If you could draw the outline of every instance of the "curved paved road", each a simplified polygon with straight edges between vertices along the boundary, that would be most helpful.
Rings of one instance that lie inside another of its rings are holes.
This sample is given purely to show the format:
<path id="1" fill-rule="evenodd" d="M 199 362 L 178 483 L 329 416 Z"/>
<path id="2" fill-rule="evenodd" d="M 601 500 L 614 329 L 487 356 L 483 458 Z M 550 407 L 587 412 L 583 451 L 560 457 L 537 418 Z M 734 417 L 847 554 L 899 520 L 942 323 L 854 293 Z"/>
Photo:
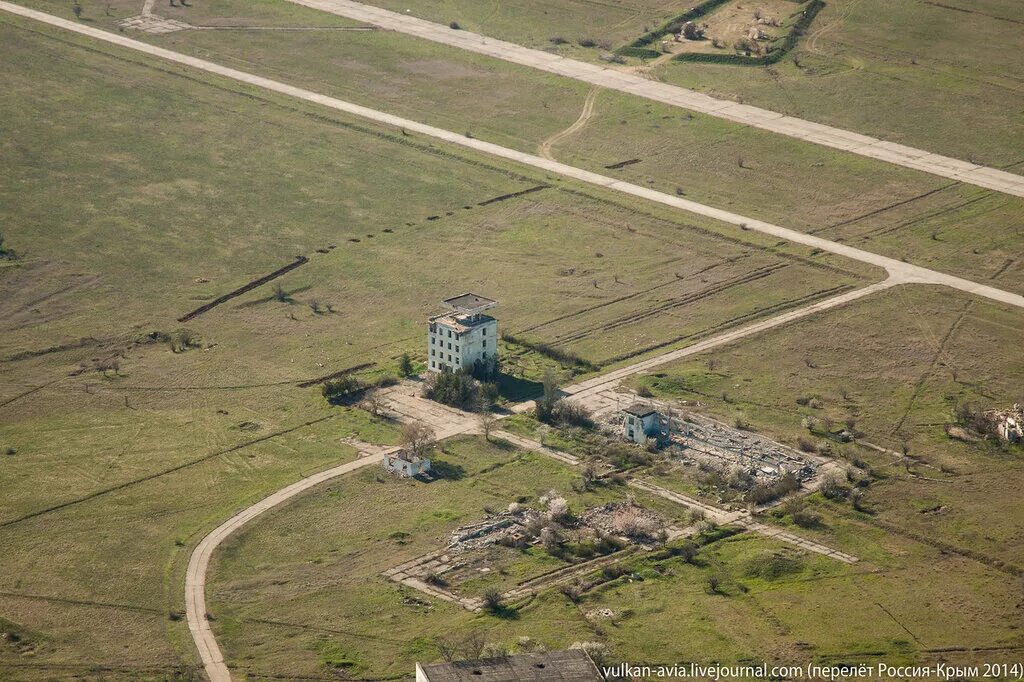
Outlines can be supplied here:
<path id="1" fill-rule="evenodd" d="M 306 478 L 282 489 L 240 512 L 226 521 L 201 540 L 193 551 L 187 568 L 185 589 L 187 621 L 194 641 L 198 649 L 210 682 L 231 682 L 230 673 L 206 617 L 205 587 L 208 565 L 213 552 L 226 538 L 250 520 L 306 490 L 334 478 L 379 462 L 379 458 L 375 456 L 366 456 L 351 462 L 337 466 Z"/>
<path id="2" fill-rule="evenodd" d="M 604 87 L 806 141 L 872 158 L 1012 195 L 1024 197 L 1024 177 L 997 169 L 979 165 L 756 107 L 714 98 L 692 90 L 647 79 L 637 75 L 529 48 L 462 30 L 454 30 L 446 26 L 349 0 L 288 0 L 293 3 L 377 25 L 384 28 Z"/>
<path id="3" fill-rule="evenodd" d="M 166 49 L 8 2 L 0 0 L 0 10 L 31 19 L 133 50 L 376 122 L 388 125 L 542 170 L 561 176 L 704 216 L 883 268 L 892 276 L 903 282 L 939 284 L 1024 309 L 1024 296 L 873 253 L 819 237 L 701 204 L 568 165 L 362 106 Z"/>

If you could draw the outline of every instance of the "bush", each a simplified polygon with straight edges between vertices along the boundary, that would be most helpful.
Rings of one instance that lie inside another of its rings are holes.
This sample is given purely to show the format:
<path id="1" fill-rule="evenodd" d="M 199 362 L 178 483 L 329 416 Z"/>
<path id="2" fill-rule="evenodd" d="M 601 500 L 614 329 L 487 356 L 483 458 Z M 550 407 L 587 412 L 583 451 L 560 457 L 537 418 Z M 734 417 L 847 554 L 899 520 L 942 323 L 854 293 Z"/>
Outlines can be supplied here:
<path id="1" fill-rule="evenodd" d="M 9 259 L 13 260 L 17 257 L 16 253 L 8 247 L 4 246 L 4 235 L 0 232 L 0 259 Z"/>
<path id="2" fill-rule="evenodd" d="M 792 513 L 792 517 L 794 524 L 802 528 L 810 529 L 819 527 L 821 524 L 821 517 L 813 511 L 806 509 L 801 509 Z"/>
<path id="3" fill-rule="evenodd" d="M 561 586 L 560 589 L 561 593 L 569 599 L 574 604 L 578 604 L 582 598 L 582 588 L 577 584 L 574 583 Z"/>
<path id="4" fill-rule="evenodd" d="M 845 499 L 848 492 L 848 488 L 842 484 L 841 480 L 836 474 L 832 473 L 827 475 L 823 480 L 819 489 L 823 496 L 831 500 L 836 500 Z"/>
<path id="5" fill-rule="evenodd" d="M 722 594 L 721 579 L 716 575 L 712 574 L 707 578 L 706 591 L 710 594 Z"/>
<path id="6" fill-rule="evenodd" d="M 324 382 L 322 386 L 322 394 L 331 405 L 347 404 L 356 400 L 365 387 L 359 380 L 352 376 L 344 376 L 337 379 Z"/>
<path id="7" fill-rule="evenodd" d="M 461 30 L 461 25 L 457 22 L 453 21 L 449 24 L 449 28 L 453 29 L 454 30 Z"/>
<path id="8" fill-rule="evenodd" d="M 197 332 L 187 329 L 181 329 L 169 335 L 168 342 L 172 352 L 177 353 L 185 352 L 202 346 L 202 338 Z"/>
<path id="9" fill-rule="evenodd" d="M 626 469 L 650 464 L 652 459 L 651 455 L 639 446 L 634 444 L 621 442 L 610 442 L 598 455 L 619 469 Z"/>
<path id="10" fill-rule="evenodd" d="M 552 36 L 549 40 L 552 44 L 557 45 L 561 45 L 566 44 L 570 42 L 563 37 L 559 36 Z"/>
<path id="11" fill-rule="evenodd" d="M 593 39 L 587 38 L 582 38 L 578 41 L 580 46 L 586 48 L 590 48 L 595 47 L 597 43 Z"/>
<path id="12" fill-rule="evenodd" d="M 481 402 L 480 384 L 470 374 L 463 370 L 458 372 L 445 371 L 431 376 L 425 385 L 423 395 L 427 398 L 443 404 L 467 410 L 476 410 L 480 408 Z"/>
<path id="13" fill-rule="evenodd" d="M 615 531 L 627 537 L 639 539 L 648 539 L 654 537 L 660 526 L 655 518 L 636 507 L 631 507 L 617 512 L 612 519 L 612 525 Z"/>
<path id="14" fill-rule="evenodd" d="M 424 578 L 424 580 L 427 584 L 432 585 L 436 587 L 446 587 L 449 583 L 442 577 L 434 572 L 428 572 Z"/>
<path id="15" fill-rule="evenodd" d="M 572 426 L 584 428 L 592 428 L 594 423 L 590 416 L 589 412 L 581 405 L 577 403 L 571 403 L 564 400 L 558 400 L 555 405 L 552 416 L 557 423 L 568 426 Z"/>
<path id="16" fill-rule="evenodd" d="M 781 552 L 775 552 L 755 559 L 747 566 L 746 573 L 749 577 L 755 577 L 767 580 L 775 580 L 783 576 L 800 572 L 804 566 L 799 559 Z"/>
<path id="17" fill-rule="evenodd" d="M 816 443 L 811 439 L 805 436 L 798 437 L 797 446 L 802 452 L 809 453 L 816 453 L 818 450 Z"/>
<path id="18" fill-rule="evenodd" d="M 696 561 L 697 556 L 699 552 L 699 548 L 697 544 L 690 540 L 688 540 L 674 550 L 675 552 L 684 562 L 692 564 Z"/>

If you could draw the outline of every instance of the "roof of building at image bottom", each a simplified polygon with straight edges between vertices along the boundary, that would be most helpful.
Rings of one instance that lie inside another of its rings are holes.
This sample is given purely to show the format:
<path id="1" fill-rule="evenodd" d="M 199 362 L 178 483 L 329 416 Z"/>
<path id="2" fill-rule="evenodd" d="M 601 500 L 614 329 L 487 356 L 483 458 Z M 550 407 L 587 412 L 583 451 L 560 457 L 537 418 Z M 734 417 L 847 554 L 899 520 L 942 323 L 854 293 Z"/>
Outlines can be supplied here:
<path id="1" fill-rule="evenodd" d="M 420 666 L 423 674 L 428 682 L 505 682 L 536 681 L 603 682 L 603 678 L 594 663 L 584 650 L 573 650 L 519 655 L 475 661 L 464 661 Z"/>

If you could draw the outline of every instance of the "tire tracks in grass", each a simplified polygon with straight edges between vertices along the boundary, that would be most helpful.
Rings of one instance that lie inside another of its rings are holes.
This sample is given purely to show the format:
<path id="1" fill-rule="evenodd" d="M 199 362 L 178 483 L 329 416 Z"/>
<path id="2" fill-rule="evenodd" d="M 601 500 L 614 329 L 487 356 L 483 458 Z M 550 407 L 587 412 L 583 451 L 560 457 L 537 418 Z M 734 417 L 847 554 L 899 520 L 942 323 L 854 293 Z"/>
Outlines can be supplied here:
<path id="1" fill-rule="evenodd" d="M 636 312 L 631 312 L 612 320 L 588 327 L 560 336 L 556 336 L 550 343 L 555 346 L 561 346 L 581 340 L 596 333 L 605 332 L 640 322 L 678 308 L 686 306 L 746 284 L 765 278 L 788 266 L 780 263 L 764 267 L 759 269 L 681 296 L 664 303 Z"/>
<path id="2" fill-rule="evenodd" d="M 594 103 L 600 88 L 593 86 L 586 95 L 580 116 L 571 125 L 564 129 L 555 133 L 542 141 L 538 148 L 538 155 L 546 159 L 555 161 L 552 150 L 554 145 L 575 134 L 584 128 L 594 115 Z"/>
<path id="3" fill-rule="evenodd" d="M 687 340 L 701 340 L 734 327 L 739 324 L 767 314 L 781 312 L 799 305 L 808 304 L 833 296 L 837 296 L 854 289 L 853 285 L 841 285 L 833 288 L 821 290 L 796 299 L 789 300 L 736 317 L 709 328 L 693 333 L 681 336 L 621 355 L 613 357 L 598 363 L 603 366 L 631 359 L 640 355 L 672 345 Z"/>
<path id="4" fill-rule="evenodd" d="M 956 318 L 936 345 L 935 352 L 925 371 L 921 374 L 917 382 L 909 400 L 900 418 L 890 431 L 890 435 L 896 435 L 900 433 L 916 402 L 923 393 L 926 384 L 945 354 L 945 347 L 954 336 L 966 318 L 975 300 L 970 298 L 965 304 Z M 922 325 L 922 332 L 926 328 Z"/>

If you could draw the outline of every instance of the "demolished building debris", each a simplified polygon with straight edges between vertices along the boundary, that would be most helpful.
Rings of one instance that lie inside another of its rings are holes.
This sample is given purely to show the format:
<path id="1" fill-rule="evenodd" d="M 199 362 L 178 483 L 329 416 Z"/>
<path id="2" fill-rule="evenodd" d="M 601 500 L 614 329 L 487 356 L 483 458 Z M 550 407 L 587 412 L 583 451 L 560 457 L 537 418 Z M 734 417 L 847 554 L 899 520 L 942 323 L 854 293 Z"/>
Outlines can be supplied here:
<path id="1" fill-rule="evenodd" d="M 983 417 L 988 425 L 990 432 L 1003 442 L 1018 443 L 1024 442 L 1024 411 L 1019 404 L 1014 404 L 1012 408 L 1008 410 L 991 409 L 983 413 Z"/>

